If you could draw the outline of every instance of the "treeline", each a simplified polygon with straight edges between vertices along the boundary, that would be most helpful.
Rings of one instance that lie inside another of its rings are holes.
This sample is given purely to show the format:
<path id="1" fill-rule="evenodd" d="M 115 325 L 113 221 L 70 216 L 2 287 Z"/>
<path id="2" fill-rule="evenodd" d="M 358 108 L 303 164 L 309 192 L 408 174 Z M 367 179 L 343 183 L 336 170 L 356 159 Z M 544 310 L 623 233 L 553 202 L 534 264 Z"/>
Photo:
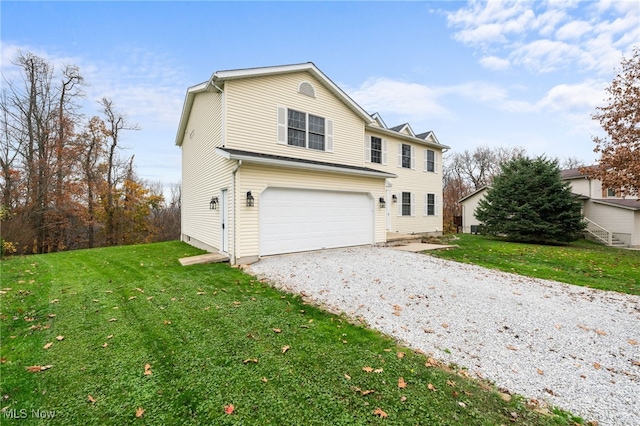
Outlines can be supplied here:
<path id="1" fill-rule="evenodd" d="M 87 85 L 76 65 L 66 65 L 59 72 L 46 60 L 31 53 L 19 52 L 12 62 L 20 70 L 20 77 L 13 80 L 4 79 L 0 101 L 0 188 L 2 192 L 0 201 L 1 243 L 3 255 L 53 252 L 57 251 L 178 239 L 180 230 L 180 185 L 172 185 L 168 199 L 161 184 L 146 182 L 136 175 L 133 156 L 124 158 L 120 144 L 124 133 L 141 129 L 136 123 L 131 123 L 126 115 L 116 109 L 111 98 L 102 98 L 99 102 L 99 115 L 88 118 L 82 113 L 80 102 L 85 95 L 83 88 Z"/>

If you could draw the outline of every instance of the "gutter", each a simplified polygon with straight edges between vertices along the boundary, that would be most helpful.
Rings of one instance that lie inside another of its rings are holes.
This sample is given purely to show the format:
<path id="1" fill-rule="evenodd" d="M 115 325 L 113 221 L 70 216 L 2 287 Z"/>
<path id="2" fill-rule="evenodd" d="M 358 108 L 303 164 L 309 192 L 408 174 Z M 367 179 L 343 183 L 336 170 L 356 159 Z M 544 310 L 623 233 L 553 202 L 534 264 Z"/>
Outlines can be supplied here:
<path id="1" fill-rule="evenodd" d="M 232 211 L 233 223 L 233 249 L 231 255 L 231 263 L 235 265 L 236 257 L 237 227 L 236 218 L 236 174 L 242 165 L 242 160 L 238 160 L 237 164 L 232 170 L 232 175 L 233 201 L 232 205 L 233 205 Z"/>

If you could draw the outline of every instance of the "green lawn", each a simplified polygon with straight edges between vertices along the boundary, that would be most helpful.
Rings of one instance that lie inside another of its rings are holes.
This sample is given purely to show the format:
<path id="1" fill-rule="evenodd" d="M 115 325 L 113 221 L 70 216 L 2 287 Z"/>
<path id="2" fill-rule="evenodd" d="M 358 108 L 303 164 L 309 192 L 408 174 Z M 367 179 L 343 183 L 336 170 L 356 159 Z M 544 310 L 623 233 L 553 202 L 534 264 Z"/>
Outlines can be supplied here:
<path id="1" fill-rule="evenodd" d="M 280 292 L 225 264 L 180 266 L 176 259 L 201 252 L 185 244 L 173 242 L 147 245 L 98 249 L 13 258 L 2 261 L 0 384 L 3 420 L 25 417 L 20 424 L 42 424 L 35 414 L 55 416 L 48 424 L 143 424 L 162 425 L 185 424 L 314 424 L 349 425 L 353 424 L 524 425 L 571 424 L 579 419 L 553 409 L 555 414 L 541 414 L 526 407 L 526 400 L 517 396 L 505 401 L 497 391 L 486 383 L 465 378 L 467 372 L 454 366 L 433 366 L 427 355 L 415 353 L 388 338 L 302 302 L 298 297 Z"/>
<path id="2" fill-rule="evenodd" d="M 527 276 L 553 280 L 582 286 L 631 294 L 640 295 L 640 251 L 621 249 L 608 247 L 584 240 L 578 241 L 566 246 L 553 246 L 507 242 L 499 239 L 479 235 L 457 234 L 458 239 L 450 242 L 459 246 L 455 249 L 433 252 L 434 256 L 482 266 Z"/>

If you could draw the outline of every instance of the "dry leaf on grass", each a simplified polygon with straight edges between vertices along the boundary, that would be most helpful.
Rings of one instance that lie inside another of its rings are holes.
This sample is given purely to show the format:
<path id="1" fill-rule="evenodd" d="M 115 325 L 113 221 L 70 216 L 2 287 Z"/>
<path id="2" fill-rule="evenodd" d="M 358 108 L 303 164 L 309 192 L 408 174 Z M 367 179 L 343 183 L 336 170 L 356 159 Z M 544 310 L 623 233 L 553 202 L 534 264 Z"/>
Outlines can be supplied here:
<path id="1" fill-rule="evenodd" d="M 350 380 L 351 378 L 348 374 L 344 374 L 345 379 Z"/>
<path id="2" fill-rule="evenodd" d="M 144 375 L 152 375 L 151 365 L 147 363 L 144 367 Z"/>
<path id="3" fill-rule="evenodd" d="M 50 342 L 46 344 L 43 346 L 43 350 L 44 348 L 45 350 L 50 348 L 53 344 L 53 342 Z"/>
<path id="4" fill-rule="evenodd" d="M 138 418 L 142 417 L 145 411 L 146 410 L 141 407 L 137 407 L 135 415 L 137 419 Z"/>
<path id="5" fill-rule="evenodd" d="M 106 343 L 103 343 L 102 347 L 104 348 L 108 347 L 108 343 L 104 342 Z"/>
<path id="6" fill-rule="evenodd" d="M 247 364 L 251 362 L 254 363 L 258 363 L 258 359 L 254 358 L 252 359 L 246 359 L 242 362 L 245 364 Z"/>
<path id="7" fill-rule="evenodd" d="M 116 322 L 117 320 L 117 318 L 112 318 L 107 321 L 111 322 Z"/>
<path id="8" fill-rule="evenodd" d="M 401 352 L 397 352 L 397 358 L 401 359 L 402 358 L 405 356 L 405 353 Z"/>
<path id="9" fill-rule="evenodd" d="M 88 401 L 92 403 L 95 403 L 96 401 L 96 399 L 89 394 L 87 397 Z"/>
<path id="10" fill-rule="evenodd" d="M 378 374 L 383 372 L 383 368 L 379 368 L 372 371 L 375 373 L 379 373 Z"/>
<path id="11" fill-rule="evenodd" d="M 64 336 L 60 335 L 55 338 L 59 341 L 60 341 L 64 340 Z"/>
<path id="12" fill-rule="evenodd" d="M 373 368 L 368 366 L 366 366 L 362 368 L 362 370 L 368 373 L 371 373 L 373 370 Z"/>
<path id="13" fill-rule="evenodd" d="M 53 367 L 51 366 L 53 365 L 38 366 L 40 365 L 36 365 L 27 367 L 26 368 L 28 372 L 39 372 L 47 370 Z"/>
<path id="14" fill-rule="evenodd" d="M 224 410 L 225 414 L 229 415 L 233 414 L 235 408 L 233 404 L 229 404 L 224 407 Z"/>
<path id="15" fill-rule="evenodd" d="M 272 328 L 273 332 L 277 333 L 281 333 L 282 330 L 278 328 L 273 328 L 273 330 Z"/>
<path id="16" fill-rule="evenodd" d="M 170 325 L 171 323 L 172 322 L 168 320 L 164 320 L 163 323 L 165 325 Z"/>
<path id="17" fill-rule="evenodd" d="M 388 414 L 381 409 L 380 408 L 376 408 L 373 412 L 373 414 L 380 417 L 381 418 L 387 418 L 388 416 Z"/>
<path id="18" fill-rule="evenodd" d="M 398 380 L 398 388 L 402 389 L 406 388 L 407 384 L 403 378 L 404 377 L 400 377 Z"/>
<path id="19" fill-rule="evenodd" d="M 284 346 L 281 350 L 283 354 L 287 352 L 290 348 L 290 347 L 291 346 L 288 345 Z"/>
<path id="20" fill-rule="evenodd" d="M 437 392 L 437 389 L 433 384 L 429 383 L 427 386 L 428 389 L 435 392 L 436 390 Z"/>

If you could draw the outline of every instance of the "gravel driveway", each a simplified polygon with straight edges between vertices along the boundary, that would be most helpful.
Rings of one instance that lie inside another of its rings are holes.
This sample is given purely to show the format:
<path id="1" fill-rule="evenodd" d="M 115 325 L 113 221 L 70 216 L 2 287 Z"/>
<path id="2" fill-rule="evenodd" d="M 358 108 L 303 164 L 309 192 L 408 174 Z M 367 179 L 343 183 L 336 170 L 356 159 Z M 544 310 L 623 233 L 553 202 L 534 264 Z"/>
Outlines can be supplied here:
<path id="1" fill-rule="evenodd" d="M 430 256 L 377 247 L 358 247 L 264 258 L 250 267 L 249 273 L 269 279 L 278 287 L 291 292 L 302 293 L 331 310 L 362 318 L 372 327 L 394 337 L 408 346 L 430 353 L 441 360 L 455 363 L 509 391 L 568 410 L 588 420 L 596 420 L 601 425 L 640 425 L 640 297 L 596 290 L 510 274 L 435 258 Z"/>

